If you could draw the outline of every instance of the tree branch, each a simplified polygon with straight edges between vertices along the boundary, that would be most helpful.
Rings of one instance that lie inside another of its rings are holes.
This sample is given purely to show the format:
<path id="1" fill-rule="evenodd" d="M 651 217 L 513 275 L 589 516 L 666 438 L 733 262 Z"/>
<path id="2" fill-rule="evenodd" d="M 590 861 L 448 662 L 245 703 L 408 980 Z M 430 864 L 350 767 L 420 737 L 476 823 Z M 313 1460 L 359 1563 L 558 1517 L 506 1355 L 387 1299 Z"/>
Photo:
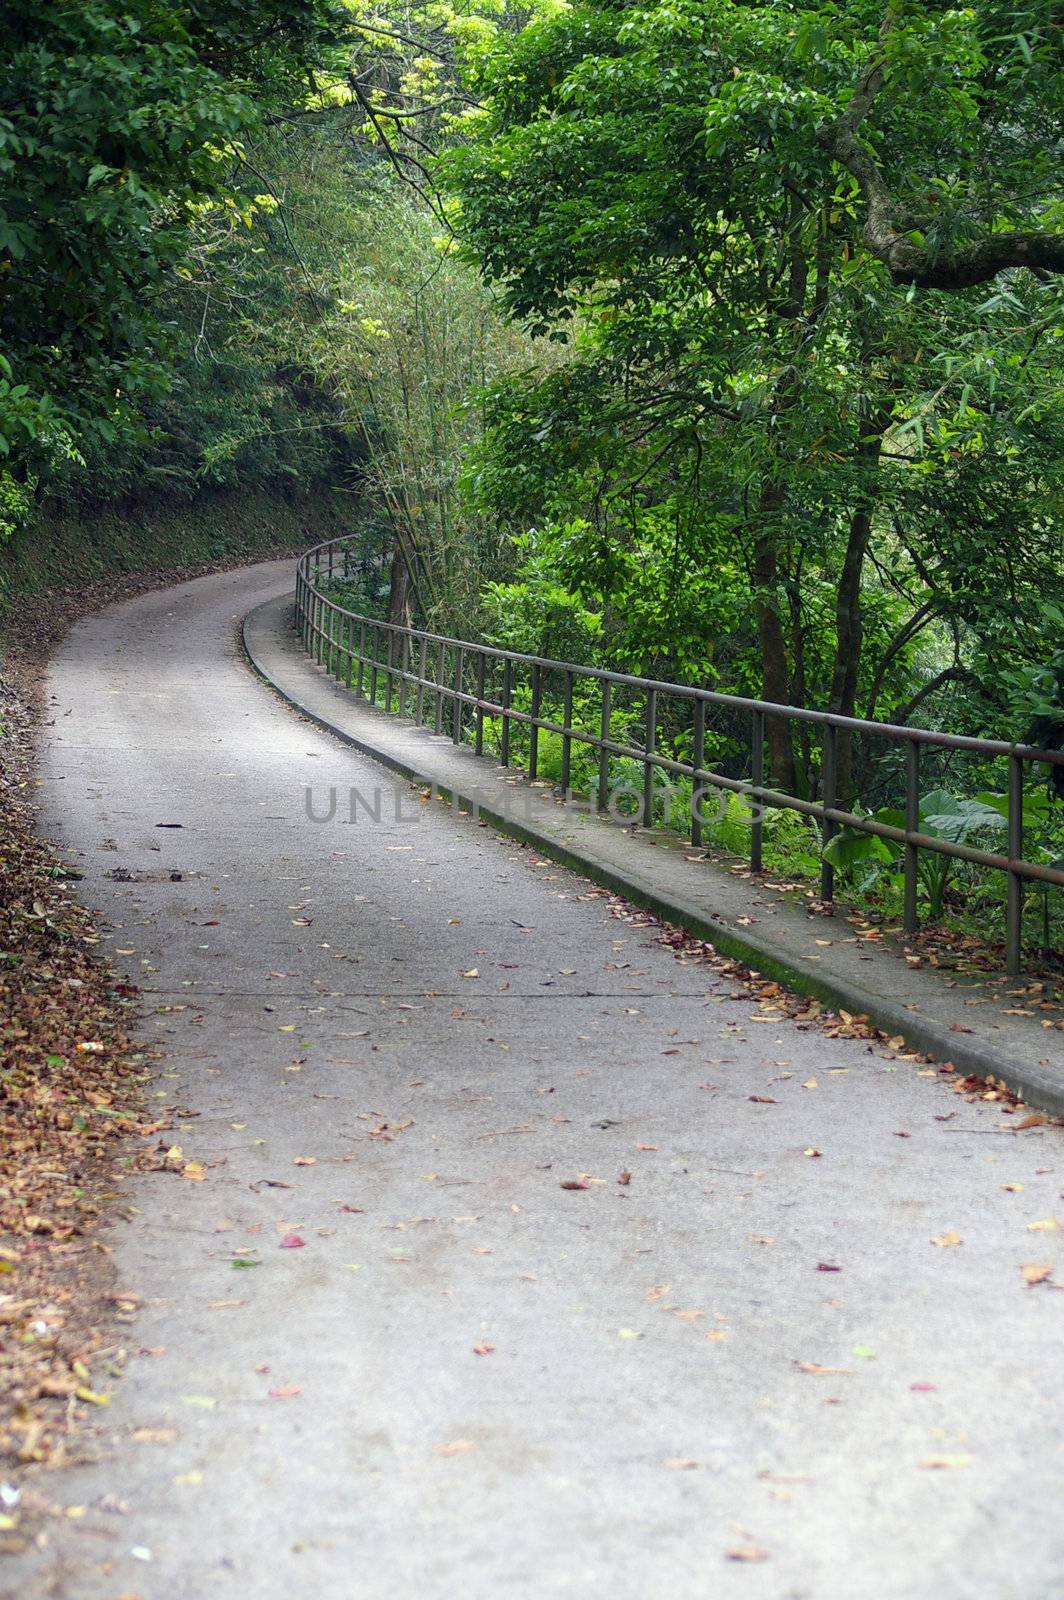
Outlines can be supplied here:
<path id="1" fill-rule="evenodd" d="M 878 40 L 850 102 L 835 122 L 820 130 L 820 143 L 855 178 L 866 204 L 866 220 L 862 235 L 867 249 L 887 266 L 895 283 L 953 291 L 985 282 L 1005 269 L 1025 267 L 1036 273 L 1064 273 L 1064 234 L 1022 230 L 996 233 L 942 253 L 930 251 L 911 237 L 913 223 L 895 199 L 873 153 L 859 137 L 860 127 L 884 85 L 887 42 L 895 27 L 899 10 L 898 0 L 890 0 Z"/>

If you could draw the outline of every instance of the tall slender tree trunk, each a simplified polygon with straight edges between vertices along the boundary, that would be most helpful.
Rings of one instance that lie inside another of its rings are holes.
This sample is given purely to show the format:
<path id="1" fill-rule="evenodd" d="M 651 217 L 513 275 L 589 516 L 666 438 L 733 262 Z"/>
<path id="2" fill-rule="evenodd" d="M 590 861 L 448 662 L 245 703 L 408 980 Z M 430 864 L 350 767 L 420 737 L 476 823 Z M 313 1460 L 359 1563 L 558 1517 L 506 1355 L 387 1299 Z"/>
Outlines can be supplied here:
<path id="1" fill-rule="evenodd" d="M 890 407 L 881 407 L 872 424 L 875 431 L 858 442 L 857 454 L 863 467 L 862 502 L 851 514 L 845 554 L 838 584 L 836 607 L 836 647 L 828 709 L 844 716 L 855 716 L 863 637 L 861 606 L 861 586 L 864 561 L 871 533 L 874 508 L 874 478 L 878 468 L 882 433 L 889 421 Z M 853 777 L 853 735 L 841 732 L 837 745 L 836 786 L 837 804 L 846 805 L 852 797 Z"/>
<path id="2" fill-rule="evenodd" d="M 411 591 L 409 568 L 399 540 L 397 540 L 393 552 L 390 574 L 390 586 L 388 610 L 388 621 L 394 625 L 406 628 L 410 627 L 412 618 Z"/>
<path id="3" fill-rule="evenodd" d="M 783 486 L 774 481 L 764 484 L 758 507 L 758 527 L 755 541 L 753 575 L 756 597 L 756 613 L 762 664 L 762 697 L 767 701 L 785 704 L 789 702 L 790 690 L 786 638 L 778 600 L 779 561 L 778 556 L 778 515 L 783 505 Z M 769 754 L 769 772 L 772 785 L 791 794 L 796 793 L 796 773 L 791 725 L 786 719 L 771 716 L 766 719 L 766 738 Z"/>

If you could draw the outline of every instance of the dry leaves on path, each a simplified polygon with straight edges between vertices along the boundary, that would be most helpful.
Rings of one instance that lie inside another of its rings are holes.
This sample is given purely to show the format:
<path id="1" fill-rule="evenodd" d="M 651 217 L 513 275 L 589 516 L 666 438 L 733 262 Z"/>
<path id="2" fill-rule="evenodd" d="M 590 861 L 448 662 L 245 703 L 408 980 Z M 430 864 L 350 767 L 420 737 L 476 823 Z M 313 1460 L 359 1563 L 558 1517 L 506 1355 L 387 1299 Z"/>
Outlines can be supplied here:
<path id="1" fill-rule="evenodd" d="M 0 1011 L 5 1072 L 0 1084 L 0 1267 L 5 1295 L 3 1341 L 0 1345 L 0 1462 L 58 1464 L 67 1457 L 81 1407 L 98 1407 L 103 1395 L 89 1378 L 95 1350 L 108 1341 L 105 1329 L 116 1309 L 105 1257 L 88 1243 L 100 1210 L 102 1193 L 115 1185 L 112 1163 L 122 1133 L 138 1129 L 144 1062 L 126 1032 L 137 990 L 118 981 L 96 954 L 97 938 L 91 918 L 73 897 L 76 879 L 35 836 L 32 800 L 32 679 L 16 660 L 8 659 L 0 713 L 6 732 L 0 750 L 0 810 L 5 818 L 0 850 L 0 947 L 14 957 L 0 964 Z M 17 1515 L 0 1540 L 1 1549 L 19 1548 L 28 1531 Z M 128 1320 L 136 1304 L 130 1296 L 118 1312 Z"/>

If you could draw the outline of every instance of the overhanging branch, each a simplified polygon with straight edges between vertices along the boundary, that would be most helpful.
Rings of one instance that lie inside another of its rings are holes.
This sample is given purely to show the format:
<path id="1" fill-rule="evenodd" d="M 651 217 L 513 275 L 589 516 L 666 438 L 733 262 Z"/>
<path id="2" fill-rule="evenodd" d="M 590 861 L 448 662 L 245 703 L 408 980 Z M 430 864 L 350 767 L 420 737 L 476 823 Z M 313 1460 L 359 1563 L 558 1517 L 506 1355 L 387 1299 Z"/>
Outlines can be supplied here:
<path id="1" fill-rule="evenodd" d="M 1005 269 L 1025 267 L 1036 273 L 1064 273 L 1064 234 L 1022 230 L 996 233 L 940 253 L 930 251 L 911 236 L 914 224 L 895 199 L 875 157 L 859 136 L 860 127 L 883 87 L 886 73 L 886 47 L 900 10 L 897 0 L 891 0 L 874 50 L 852 98 L 839 118 L 820 132 L 820 143 L 855 178 L 867 208 L 863 239 L 870 253 L 885 263 L 895 283 L 954 291 L 988 281 Z"/>

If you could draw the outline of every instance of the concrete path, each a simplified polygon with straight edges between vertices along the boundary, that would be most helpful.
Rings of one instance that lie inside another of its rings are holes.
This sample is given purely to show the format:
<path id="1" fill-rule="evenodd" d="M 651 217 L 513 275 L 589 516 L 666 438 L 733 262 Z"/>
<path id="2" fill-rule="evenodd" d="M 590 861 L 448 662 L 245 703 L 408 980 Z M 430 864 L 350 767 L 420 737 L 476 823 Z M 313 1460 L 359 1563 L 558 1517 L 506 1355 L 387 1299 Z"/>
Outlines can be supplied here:
<path id="1" fill-rule="evenodd" d="M 936 1076 L 780 1020 L 615 917 L 584 881 L 400 786 L 405 820 L 395 820 L 391 776 L 299 719 L 249 672 L 236 642 L 239 617 L 290 583 L 288 569 L 271 563 L 143 597 L 78 626 L 51 671 L 54 717 L 44 763 L 48 823 L 81 868 L 117 964 L 144 987 L 149 1033 L 166 1051 L 156 1102 L 181 1109 L 161 1139 L 207 1170 L 202 1182 L 164 1172 L 132 1173 L 110 1239 L 121 1286 L 143 1298 L 94 1466 L 53 1481 L 53 1491 L 88 1512 L 64 1524 L 44 1555 L 0 1572 L 12 1595 L 84 1600 L 616 1600 L 1047 1600 L 1064 1595 L 1061 1339 L 1064 1309 L 1051 1280 L 1028 1288 L 1023 1265 L 1064 1266 L 1063 1233 L 1029 1226 L 1064 1214 L 1064 1142 L 1058 1129 L 1011 1133 L 995 1105 L 968 1105 Z M 381 823 L 312 823 L 303 809 L 306 786 L 387 790 Z"/>
<path id="2" fill-rule="evenodd" d="M 909 1047 L 980 1078 L 1003 1082 L 1030 1105 L 1064 1116 L 1064 1004 L 1041 983 L 939 967 L 917 957 L 914 966 L 903 960 L 907 945 L 899 931 L 872 926 L 855 912 L 851 924 L 841 901 L 831 917 L 813 915 L 799 886 L 741 871 L 721 852 L 695 850 L 673 830 L 633 828 L 616 804 L 611 817 L 591 810 L 587 795 L 563 805 L 551 782 L 529 782 L 523 773 L 412 720 L 365 703 L 302 649 L 295 631 L 293 598 L 287 593 L 250 611 L 243 624 L 244 645 L 256 670 L 297 710 L 384 765 L 470 808 L 521 840 L 706 940 L 751 969 L 870 1021 L 890 1038 L 901 1035 Z M 319 815 L 334 801 L 346 817 L 352 804 L 350 788 L 317 787 L 313 803 Z"/>

